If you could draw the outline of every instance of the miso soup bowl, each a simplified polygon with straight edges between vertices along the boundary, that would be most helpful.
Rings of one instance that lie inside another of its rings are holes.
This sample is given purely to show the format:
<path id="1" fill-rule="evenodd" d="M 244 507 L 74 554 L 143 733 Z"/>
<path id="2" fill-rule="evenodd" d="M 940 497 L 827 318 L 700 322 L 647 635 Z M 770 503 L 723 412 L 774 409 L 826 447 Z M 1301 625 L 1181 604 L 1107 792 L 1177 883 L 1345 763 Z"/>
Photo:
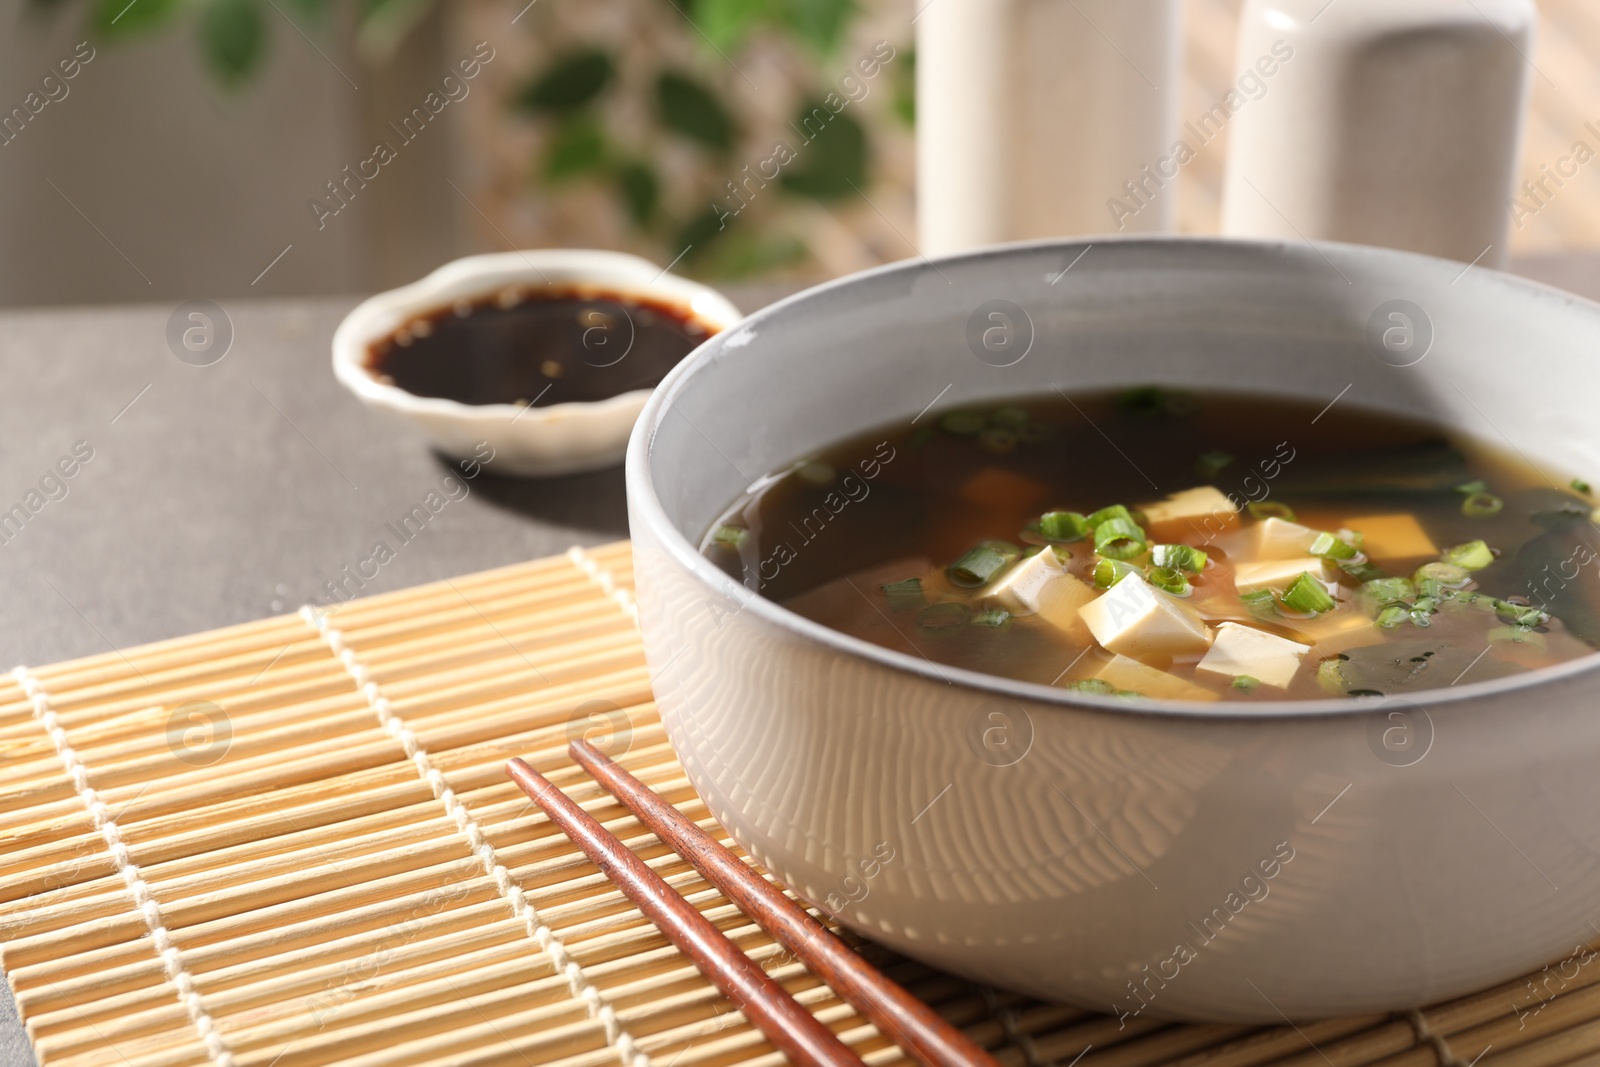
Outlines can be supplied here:
<path id="1" fill-rule="evenodd" d="M 1201 705 L 1101 698 L 944 667 L 828 630 L 750 592 L 704 560 L 694 547 L 722 509 L 761 475 L 808 452 L 928 408 L 1157 382 L 1197 389 L 1216 387 L 1387 411 L 1436 421 L 1570 472 L 1600 472 L 1600 306 L 1504 274 L 1413 254 L 1344 245 L 1100 239 L 1015 245 L 879 269 L 813 289 L 761 311 L 698 349 L 649 400 L 629 444 L 627 475 L 641 622 L 656 696 L 671 742 L 714 815 L 774 876 L 863 935 L 959 975 L 1121 1016 L 1261 1023 L 1402 1009 L 1470 992 L 1538 968 L 1592 939 L 1600 882 L 1600 658 L 1592 656 L 1510 680 L 1460 683 L 1407 698 Z M 826 529 L 794 552 L 826 552 Z M 1146 488 L 1129 469 L 1129 496 Z"/>

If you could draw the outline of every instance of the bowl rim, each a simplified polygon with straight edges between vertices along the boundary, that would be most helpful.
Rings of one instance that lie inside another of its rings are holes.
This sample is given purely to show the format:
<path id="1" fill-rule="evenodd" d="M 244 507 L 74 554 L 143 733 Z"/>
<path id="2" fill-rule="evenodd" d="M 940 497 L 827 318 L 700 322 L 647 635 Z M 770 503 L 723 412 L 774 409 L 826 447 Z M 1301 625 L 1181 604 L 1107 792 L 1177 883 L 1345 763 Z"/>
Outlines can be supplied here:
<path id="1" fill-rule="evenodd" d="M 544 271 L 557 275 L 555 284 L 592 284 L 613 293 L 682 306 L 713 329 L 705 340 L 739 324 L 744 316 L 725 296 L 710 286 L 676 275 L 642 257 L 612 250 L 547 248 L 471 255 L 448 261 L 415 281 L 371 295 L 346 314 L 334 332 L 331 345 L 334 377 L 365 401 L 413 414 L 445 418 L 476 425 L 553 422 L 576 417 L 588 418 L 637 411 L 653 389 L 632 389 L 598 401 L 570 401 L 538 407 L 508 403 L 472 404 L 441 397 L 424 397 L 378 379 L 364 361 L 368 346 L 393 327 L 378 328 L 393 318 L 437 308 L 447 301 L 491 295 L 506 285 L 550 280 Z"/>
<path id="2" fill-rule="evenodd" d="M 673 368 L 653 392 L 634 426 L 624 463 L 630 508 L 677 563 L 707 587 L 737 602 L 763 622 L 847 656 L 857 657 L 895 672 L 1020 701 L 1066 709 L 1229 723 L 1363 717 L 1399 703 L 1422 710 L 1498 697 L 1600 670 L 1600 652 L 1507 678 L 1377 697 L 1347 697 L 1301 700 L 1195 702 L 1088 694 L 932 662 L 857 638 L 815 622 L 753 592 L 710 563 L 667 517 L 650 476 L 650 457 L 660 420 L 692 376 L 714 363 L 718 338 L 711 338 Z M 875 278 L 938 271 L 938 263 L 971 263 L 1041 250 L 1058 250 L 1065 255 L 1094 245 L 1151 246 L 1194 249 L 1196 255 L 1242 249 L 1265 255 L 1315 257 L 1331 263 L 1326 253 L 1393 262 L 1464 275 L 1460 263 L 1420 253 L 1333 241 L 1288 241 L 1176 235 L 1108 235 L 1009 242 L 931 258 L 924 256 L 886 264 L 809 287 L 756 311 L 721 335 L 720 346 L 746 329 L 755 337 L 768 321 L 796 305 Z M 1572 308 L 1600 315 L 1600 304 L 1540 282 L 1490 268 L 1477 267 L 1493 284 L 1540 292 Z"/>

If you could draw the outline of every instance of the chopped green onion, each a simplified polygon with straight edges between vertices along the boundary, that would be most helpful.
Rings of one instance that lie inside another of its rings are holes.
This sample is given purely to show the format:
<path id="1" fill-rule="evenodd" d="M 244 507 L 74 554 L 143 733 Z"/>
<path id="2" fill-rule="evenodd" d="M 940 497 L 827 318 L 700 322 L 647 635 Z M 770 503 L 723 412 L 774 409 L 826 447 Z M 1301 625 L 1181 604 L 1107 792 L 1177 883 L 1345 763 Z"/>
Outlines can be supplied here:
<path id="1" fill-rule="evenodd" d="M 802 480 L 814 485 L 822 486 L 831 485 L 835 478 L 835 470 L 831 465 L 818 461 L 810 461 L 800 465 L 796 471 L 796 475 Z"/>
<path id="2" fill-rule="evenodd" d="M 1002 539 L 991 539 L 980 542 L 980 546 L 988 548 L 1000 553 L 1006 557 L 1008 563 L 1014 562 L 1020 557 L 1021 551 L 1017 545 Z"/>
<path id="3" fill-rule="evenodd" d="M 1309 551 L 1311 555 L 1326 559 L 1341 560 L 1354 559 L 1359 553 L 1355 547 L 1334 534 L 1320 531 L 1310 546 Z"/>
<path id="4" fill-rule="evenodd" d="M 1348 684 L 1343 674 L 1342 665 L 1346 657 L 1339 655 L 1320 661 L 1317 671 L 1317 681 L 1324 691 L 1331 695 L 1342 696 L 1348 694 Z"/>
<path id="5" fill-rule="evenodd" d="M 1472 579 L 1470 571 L 1454 564 L 1443 562 L 1430 562 L 1419 567 L 1414 575 L 1414 580 L 1420 583 L 1425 580 L 1435 581 L 1443 588 L 1460 588 L 1468 584 Z"/>
<path id="6" fill-rule="evenodd" d="M 1486 611 L 1494 611 L 1497 599 L 1486 594 L 1461 590 L 1446 590 L 1442 595 L 1447 602 L 1454 602 Z"/>
<path id="7" fill-rule="evenodd" d="M 1302 572 L 1285 590 L 1281 599 L 1284 605 L 1292 610 L 1305 614 L 1319 614 L 1335 607 L 1336 602 L 1321 581 L 1308 572 Z"/>
<path id="8" fill-rule="evenodd" d="M 1419 597 L 1439 600 L 1445 590 L 1438 578 L 1420 577 L 1415 580 Z"/>
<path id="9" fill-rule="evenodd" d="M 1100 695 L 1136 695 L 1117 688 L 1103 679 L 1095 678 L 1090 678 L 1064 683 L 1061 688 L 1076 692 Z"/>
<path id="10" fill-rule="evenodd" d="M 1053 544 L 1048 547 L 1057 562 L 1064 565 L 1068 561 L 1073 558 L 1073 553 L 1062 545 L 1058 544 Z"/>
<path id="11" fill-rule="evenodd" d="M 1410 620 L 1414 626 L 1426 628 L 1431 625 L 1431 616 L 1437 611 L 1440 601 L 1434 596 L 1420 596 L 1409 611 Z"/>
<path id="12" fill-rule="evenodd" d="M 1507 626 L 1489 629 L 1487 636 L 1490 643 L 1510 642 L 1520 644 L 1530 644 L 1542 648 L 1546 646 L 1546 640 L 1545 635 L 1526 627 L 1518 626 Z"/>
<path id="13" fill-rule="evenodd" d="M 1365 582 L 1361 588 L 1362 599 L 1370 611 L 1375 608 L 1384 608 L 1391 605 L 1408 603 L 1414 598 L 1416 591 L 1411 580 L 1400 577 L 1386 577 Z"/>
<path id="14" fill-rule="evenodd" d="M 1012 618 L 1011 612 L 1001 609 L 995 608 L 980 611 L 974 614 L 970 620 L 972 625 L 998 629 L 1008 626 Z"/>
<path id="15" fill-rule="evenodd" d="M 1170 415 L 1176 416 L 1190 414 L 1199 408 L 1198 401 L 1190 394 L 1184 392 L 1169 390 L 1156 386 L 1143 386 L 1126 391 L 1117 398 L 1118 406 L 1127 413 L 1143 416 Z"/>
<path id="16" fill-rule="evenodd" d="M 1260 619 L 1267 620 L 1281 617 L 1281 613 L 1278 608 L 1275 594 L 1271 590 L 1261 589 L 1238 595 L 1241 601 L 1253 615 Z"/>
<path id="17" fill-rule="evenodd" d="M 925 606 L 926 600 L 921 578 L 913 577 L 902 580 L 883 584 L 879 587 L 887 598 L 890 609 L 896 611 Z"/>
<path id="18" fill-rule="evenodd" d="M 1549 621 L 1549 615 L 1540 609 L 1528 605 L 1516 603 L 1508 600 L 1497 599 L 1492 602 L 1498 616 L 1507 618 L 1515 625 L 1527 627 L 1542 625 Z"/>
<path id="19" fill-rule="evenodd" d="M 1339 567 L 1347 575 L 1359 582 L 1366 582 L 1383 579 L 1386 575 L 1383 569 L 1369 561 L 1364 560 L 1358 563 L 1351 561 L 1337 561 Z"/>
<path id="20" fill-rule="evenodd" d="M 1247 503 L 1247 509 L 1253 517 L 1258 519 L 1277 518 L 1292 522 L 1296 521 L 1296 514 L 1293 509 L 1279 502 L 1262 501 Z"/>
<path id="21" fill-rule="evenodd" d="M 1587 495 L 1591 494 L 1592 489 L 1589 483 L 1579 478 L 1573 478 L 1570 483 L 1570 487 L 1575 491 L 1581 494 Z"/>
<path id="22" fill-rule="evenodd" d="M 1238 675 L 1231 682 L 1231 687 L 1246 693 L 1253 693 L 1261 684 L 1259 680 L 1252 676 L 1248 675 Z"/>
<path id="23" fill-rule="evenodd" d="M 967 622 L 970 612 L 966 606 L 957 602 L 942 602 L 925 607 L 918 613 L 917 620 L 920 627 L 927 631 L 937 634 L 952 632 Z"/>
<path id="24" fill-rule="evenodd" d="M 1375 621 L 1377 626 L 1384 629 L 1392 629 L 1407 621 L 1410 616 L 1410 609 L 1402 604 L 1392 604 L 1380 610 Z"/>
<path id="25" fill-rule="evenodd" d="M 1112 587 L 1129 574 L 1138 574 L 1140 569 L 1136 566 L 1113 558 L 1102 558 L 1097 561 L 1093 570 L 1093 576 L 1096 586 L 1103 589 Z"/>
<path id="26" fill-rule="evenodd" d="M 939 424 L 945 431 L 960 436 L 975 436 L 986 426 L 987 421 L 982 415 L 972 412 L 964 411 L 950 412 L 941 418 Z"/>
<path id="27" fill-rule="evenodd" d="M 1206 552 L 1187 545 L 1158 544 L 1151 547 L 1151 562 L 1155 567 L 1175 569 L 1192 573 L 1199 573 L 1205 569 L 1208 559 Z"/>
<path id="28" fill-rule="evenodd" d="M 1483 540 L 1475 540 L 1450 548 L 1442 554 L 1443 561 L 1472 571 L 1483 569 L 1494 561 L 1494 554 Z"/>
<path id="29" fill-rule="evenodd" d="M 1038 523 L 1040 536 L 1051 542 L 1069 542 L 1076 541 L 1084 537 L 1090 528 L 1086 517 L 1080 513 L 1069 511 L 1051 511 L 1043 514 Z"/>
<path id="30" fill-rule="evenodd" d="M 1216 478 L 1221 472 L 1235 461 L 1235 457 L 1220 450 L 1213 449 L 1204 453 L 1196 460 L 1196 473 L 1202 480 L 1210 481 Z"/>
<path id="31" fill-rule="evenodd" d="M 1094 527 L 1094 546 L 1096 551 L 1103 556 L 1121 560 L 1130 559 L 1143 553 L 1146 546 L 1145 536 L 1141 528 L 1129 518 L 1107 518 Z"/>
<path id="32" fill-rule="evenodd" d="M 1133 516 L 1127 507 L 1119 504 L 1106 507 L 1090 513 L 1086 518 L 1086 522 L 1091 529 L 1110 519 L 1122 519 L 1133 522 Z"/>
<path id="33" fill-rule="evenodd" d="M 742 547 L 749 534 L 747 529 L 727 524 L 719 526 L 711 536 L 714 543 L 725 545 L 735 548 Z"/>
<path id="34" fill-rule="evenodd" d="M 995 454 L 1008 454 L 1015 449 L 1018 439 L 1017 434 L 1011 430 L 997 427 L 984 428 L 978 435 L 979 443 L 985 450 Z"/>
<path id="35" fill-rule="evenodd" d="M 956 585 L 972 588 L 983 585 L 1000 573 L 1016 558 L 985 543 L 976 547 L 950 566 L 947 573 Z"/>
<path id="36" fill-rule="evenodd" d="M 1027 412 L 1018 407 L 1007 405 L 996 409 L 991 413 L 989 421 L 995 426 L 1014 431 L 1018 430 L 1028 423 L 1029 419 Z"/>
<path id="37" fill-rule="evenodd" d="M 1469 517 L 1480 518 L 1491 517 L 1499 513 L 1503 508 L 1504 504 L 1500 498 L 1486 492 L 1479 492 L 1469 496 L 1462 502 L 1461 513 Z"/>
<path id="38" fill-rule="evenodd" d="M 1152 567 L 1146 576 L 1151 584 L 1175 596 L 1186 596 L 1193 590 L 1187 576 L 1182 571 L 1175 568 Z"/>
<path id="39" fill-rule="evenodd" d="M 1470 496 L 1486 492 L 1488 487 L 1486 482 L 1482 480 L 1475 480 L 1455 486 L 1455 491 L 1466 496 Z"/>

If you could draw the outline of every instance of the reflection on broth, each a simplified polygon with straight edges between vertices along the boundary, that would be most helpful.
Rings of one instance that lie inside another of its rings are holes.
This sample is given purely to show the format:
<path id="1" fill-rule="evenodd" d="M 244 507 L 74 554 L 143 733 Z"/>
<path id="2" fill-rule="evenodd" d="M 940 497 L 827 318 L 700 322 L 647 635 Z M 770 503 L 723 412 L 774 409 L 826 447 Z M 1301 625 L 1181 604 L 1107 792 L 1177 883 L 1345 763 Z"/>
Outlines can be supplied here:
<path id="1" fill-rule="evenodd" d="M 1220 393 L 1190 394 L 1147 388 L 1128 392 L 1046 397 L 933 414 L 853 438 L 771 474 L 742 496 L 705 535 L 703 552 L 735 578 L 808 618 L 862 639 L 943 664 L 1088 692 L 1194 701 L 1275 699 L 1401 693 L 1509 676 L 1587 654 L 1600 645 L 1600 581 L 1588 484 L 1535 470 L 1516 457 L 1429 425 L 1338 405 Z"/>

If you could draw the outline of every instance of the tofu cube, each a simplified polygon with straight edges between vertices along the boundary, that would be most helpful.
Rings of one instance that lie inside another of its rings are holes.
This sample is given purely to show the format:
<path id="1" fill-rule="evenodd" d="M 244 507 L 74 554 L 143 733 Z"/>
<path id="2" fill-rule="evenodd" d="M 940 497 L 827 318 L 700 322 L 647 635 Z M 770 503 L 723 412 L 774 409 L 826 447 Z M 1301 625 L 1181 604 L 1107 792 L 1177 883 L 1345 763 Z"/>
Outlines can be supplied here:
<path id="1" fill-rule="evenodd" d="M 1288 587 L 1301 573 L 1308 572 L 1326 583 L 1331 583 L 1337 575 L 1337 569 L 1319 557 L 1303 556 L 1298 558 L 1278 559 L 1236 564 L 1234 579 L 1237 592 L 1241 594 L 1267 589 L 1281 591 Z"/>
<path id="2" fill-rule="evenodd" d="M 1099 644 L 1110 651 L 1137 659 L 1179 656 L 1204 652 L 1212 641 L 1212 632 L 1193 608 L 1168 594 L 1151 586 L 1136 574 L 1130 574 L 1097 598 L 1082 606 L 1080 615 Z"/>
<path id="3" fill-rule="evenodd" d="M 1384 639 L 1383 633 L 1365 613 L 1354 609 L 1343 609 L 1329 612 L 1312 619 L 1292 620 L 1291 624 L 1296 633 L 1312 643 L 1320 659 L 1352 649 L 1381 643 Z"/>
<path id="4" fill-rule="evenodd" d="M 1085 627 L 1079 616 L 1081 608 L 1097 596 L 1092 587 L 1064 569 L 1050 549 L 1046 548 L 1014 565 L 984 592 L 986 599 L 1018 616 L 1035 615 L 1057 627 L 1083 639 Z"/>
<path id="5" fill-rule="evenodd" d="M 1212 486 L 1200 486 L 1169 495 L 1166 500 L 1142 505 L 1137 509 L 1143 513 L 1148 528 L 1165 527 L 1168 534 L 1174 534 L 1181 529 L 1192 538 L 1211 536 L 1222 532 L 1237 523 L 1239 508 L 1226 494 Z"/>
<path id="6" fill-rule="evenodd" d="M 1196 666 L 1196 671 L 1230 677 L 1251 676 L 1266 685 L 1286 689 L 1300 668 L 1302 659 L 1311 647 L 1240 623 L 1224 622 L 1217 627 L 1216 636 L 1209 650 Z"/>
<path id="7" fill-rule="evenodd" d="M 1122 655 L 1117 655 L 1097 671 L 1094 676 L 1117 688 L 1153 698 L 1200 701 L 1216 701 L 1220 695 L 1210 690 Z"/>
<path id="8" fill-rule="evenodd" d="M 1405 560 L 1438 556 L 1439 550 L 1413 516 L 1407 513 L 1353 517 L 1345 521 L 1345 526 L 1364 535 L 1362 550 L 1372 560 Z"/>
<path id="9" fill-rule="evenodd" d="M 1250 529 L 1251 541 L 1249 555 L 1256 560 L 1271 560 L 1307 557 L 1319 531 L 1290 521 L 1274 517 L 1259 523 Z"/>

